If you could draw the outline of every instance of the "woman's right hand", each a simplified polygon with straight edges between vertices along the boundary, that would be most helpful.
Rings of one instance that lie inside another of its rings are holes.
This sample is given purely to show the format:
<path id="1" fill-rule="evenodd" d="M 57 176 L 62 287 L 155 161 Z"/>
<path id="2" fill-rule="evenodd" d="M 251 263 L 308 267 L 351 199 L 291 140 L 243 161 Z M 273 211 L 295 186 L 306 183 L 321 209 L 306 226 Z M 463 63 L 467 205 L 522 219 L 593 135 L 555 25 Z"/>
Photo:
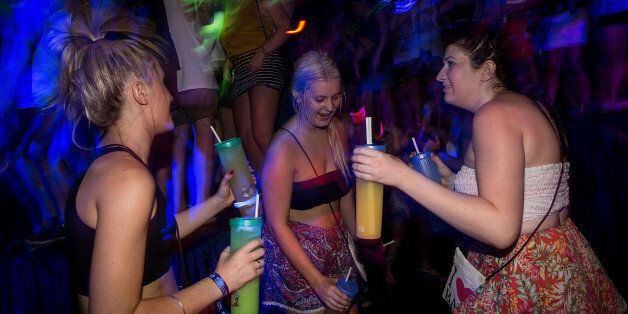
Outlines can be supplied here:
<path id="1" fill-rule="evenodd" d="M 229 180 L 234 176 L 234 172 L 235 171 L 231 170 L 223 176 L 223 178 L 216 193 L 214 195 L 217 199 L 221 205 L 220 205 L 223 209 L 231 205 L 235 201 L 234 195 L 229 185 Z"/>
<path id="2" fill-rule="evenodd" d="M 352 159 L 353 163 L 352 167 L 357 178 L 382 184 L 392 186 L 397 186 L 406 179 L 405 174 L 409 171 L 414 171 L 400 159 L 380 151 L 365 147 L 358 147 L 354 149 Z"/>
<path id="3" fill-rule="evenodd" d="M 317 284 L 316 283 L 313 287 L 315 291 L 318 296 L 323 302 L 327 307 L 335 311 L 342 312 L 347 311 L 351 303 L 351 299 L 336 287 L 334 279 L 327 277 L 322 277 Z"/>
<path id="4" fill-rule="evenodd" d="M 338 312 L 343 312 L 349 309 L 349 305 L 351 305 L 351 299 L 343 293 L 336 287 L 336 283 L 334 279 L 327 277 L 322 277 L 316 285 L 313 286 L 314 290 L 318 296 L 328 308 Z"/>
<path id="5" fill-rule="evenodd" d="M 455 173 L 451 171 L 447 165 L 435 154 L 431 154 L 431 158 L 434 162 L 436 165 L 441 178 L 441 182 L 442 184 L 450 189 L 454 189 Z"/>
<path id="6" fill-rule="evenodd" d="M 253 279 L 261 275 L 263 271 L 264 265 L 263 254 L 264 256 L 263 240 L 259 239 L 254 239 L 233 254 L 228 246 L 221 254 L 215 272 L 219 274 L 224 280 L 231 292 L 240 288 Z"/>

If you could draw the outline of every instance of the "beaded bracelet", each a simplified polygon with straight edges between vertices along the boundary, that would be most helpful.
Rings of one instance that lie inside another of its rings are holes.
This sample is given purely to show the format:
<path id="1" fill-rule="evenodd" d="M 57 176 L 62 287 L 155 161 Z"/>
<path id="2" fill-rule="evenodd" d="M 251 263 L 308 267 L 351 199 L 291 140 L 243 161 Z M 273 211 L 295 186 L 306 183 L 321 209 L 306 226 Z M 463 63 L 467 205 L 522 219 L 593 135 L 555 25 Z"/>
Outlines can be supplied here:
<path id="1" fill-rule="evenodd" d="M 226 283 L 222 277 L 218 274 L 214 272 L 208 276 L 211 280 L 213 280 L 217 287 L 221 290 L 223 298 L 229 294 L 229 289 Z"/>

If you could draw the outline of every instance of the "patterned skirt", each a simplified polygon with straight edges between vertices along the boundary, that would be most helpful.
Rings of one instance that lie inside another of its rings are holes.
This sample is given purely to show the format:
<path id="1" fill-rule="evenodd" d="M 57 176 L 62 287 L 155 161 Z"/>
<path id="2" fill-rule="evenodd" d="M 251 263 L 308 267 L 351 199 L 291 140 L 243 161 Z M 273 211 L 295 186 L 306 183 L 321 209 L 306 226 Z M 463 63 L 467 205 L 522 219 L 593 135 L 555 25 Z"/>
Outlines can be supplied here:
<path id="1" fill-rule="evenodd" d="M 265 268 L 262 280 L 263 289 L 262 313 L 312 313 L 325 311 L 324 305 L 302 275 L 293 267 L 265 225 L 262 234 L 265 244 Z M 339 228 L 321 228 L 289 220 L 289 225 L 309 259 L 322 274 L 328 277 L 338 278 L 345 275 L 351 266 L 354 270 L 351 274 L 352 280 L 357 280 L 355 267 L 347 244 Z M 343 230 L 347 230 L 341 217 L 339 222 Z"/>
<path id="2" fill-rule="evenodd" d="M 476 292 L 455 308 L 453 312 L 466 313 L 470 312 L 483 313 L 561 312 L 596 313 L 622 313 L 626 311 L 626 303 L 611 282 L 587 241 L 569 218 L 562 226 L 548 229 L 535 234 L 527 246 L 513 262 L 497 274 Z M 500 257 L 470 252 L 467 258 L 485 277 L 508 260 L 525 242 L 528 236 L 521 236 L 515 247 L 508 255 Z"/>
<path id="3" fill-rule="evenodd" d="M 264 60 L 259 68 L 256 72 L 252 72 L 249 67 L 249 63 L 257 50 L 253 50 L 239 55 L 233 56 L 231 60 L 233 65 L 233 80 L 231 84 L 231 93 L 230 98 L 231 102 L 254 86 L 261 85 L 277 90 L 282 91 L 287 81 L 287 69 L 284 58 L 276 51 L 271 52 Z"/>

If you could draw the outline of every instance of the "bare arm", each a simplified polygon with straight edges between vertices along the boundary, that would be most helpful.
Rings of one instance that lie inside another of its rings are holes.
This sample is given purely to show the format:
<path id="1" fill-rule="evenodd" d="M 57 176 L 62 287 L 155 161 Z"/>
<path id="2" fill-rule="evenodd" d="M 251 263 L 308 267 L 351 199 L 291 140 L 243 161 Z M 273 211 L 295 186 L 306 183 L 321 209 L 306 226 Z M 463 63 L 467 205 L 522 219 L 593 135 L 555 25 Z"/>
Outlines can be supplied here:
<path id="1" fill-rule="evenodd" d="M 497 106 L 487 105 L 474 117 L 474 137 L 473 144 L 476 160 L 476 172 L 479 192 L 479 196 L 468 195 L 453 191 L 424 177 L 396 158 L 375 151 L 359 148 L 354 151 L 354 169 L 357 177 L 397 187 L 437 215 L 459 230 L 483 242 L 499 248 L 506 248 L 513 244 L 520 232 L 523 207 L 523 189 L 524 155 L 521 135 L 508 124 L 507 114 Z"/>
<path id="2" fill-rule="evenodd" d="M 262 173 L 262 192 L 264 196 L 264 206 L 269 230 L 277 242 L 282 251 L 295 268 L 313 288 L 326 305 L 337 311 L 345 310 L 348 306 L 350 300 L 336 288 L 332 280 L 321 274 L 308 257 L 292 230 L 288 225 L 294 168 L 290 146 L 279 138 L 275 138 L 269 148 L 268 158 L 265 161 Z"/>
<path id="3" fill-rule="evenodd" d="M 287 41 L 288 35 L 286 32 L 290 26 L 290 18 L 287 11 L 284 8 L 280 1 L 265 1 L 260 3 L 263 8 L 269 15 L 272 20 L 275 27 L 275 31 L 272 35 L 264 45 L 265 51 L 271 52 L 277 49 L 283 45 Z"/>
<path id="4" fill-rule="evenodd" d="M 177 313 L 181 311 L 179 304 L 170 295 L 142 300 L 142 280 L 148 225 L 152 210 L 155 206 L 155 188 L 153 179 L 143 166 L 126 162 L 121 166 L 104 174 L 95 187 L 100 191 L 96 197 L 97 217 L 96 230 L 90 275 L 90 285 L 89 312 L 137 313 Z M 236 289 L 261 273 L 255 261 L 263 256 L 263 249 L 252 250 L 262 242 L 250 242 L 246 248 L 232 255 L 227 250 L 222 254 L 216 272 L 223 277 L 231 289 Z M 204 279 L 191 287 L 174 294 L 184 305 L 186 311 L 192 313 L 202 310 L 221 296 L 221 292 L 211 279 Z"/>
<path id="5" fill-rule="evenodd" d="M 355 194 L 354 189 L 351 189 L 348 194 L 341 198 L 340 203 L 341 210 L 345 221 L 348 228 L 352 236 L 356 237 L 356 225 L 355 218 L 356 220 L 355 205 Z"/>
<path id="6" fill-rule="evenodd" d="M 107 310 L 115 312 L 133 312 L 141 298 L 142 284 L 142 276 L 144 268 L 144 256 L 148 225 L 154 203 L 154 182 L 147 171 L 127 161 L 123 166 L 110 172 L 102 178 L 96 187 L 103 192 L 97 196 L 96 202 L 97 220 L 90 274 L 90 287 L 89 312 L 102 312 Z"/>
<path id="7" fill-rule="evenodd" d="M 260 240 L 253 240 L 244 246 L 235 253 L 232 254 L 229 247 L 222 252 L 217 266 L 216 271 L 225 281 L 231 292 L 239 288 L 252 279 L 261 275 L 263 268 L 263 262 L 262 258 L 264 251 L 260 248 L 264 243 Z M 203 310 L 222 296 L 221 291 L 210 278 L 205 278 L 193 285 L 174 294 L 173 294 L 184 306 L 186 313 L 197 313 Z M 162 313 L 181 313 L 182 311 L 177 301 L 168 295 L 154 298 L 140 300 L 135 311 L 137 313 L 147 313 L 151 314 Z M 260 259 L 262 268 L 257 267 L 260 265 L 255 261 Z"/>
<path id="8" fill-rule="evenodd" d="M 186 210 L 179 212 L 175 215 L 181 238 L 185 237 L 195 231 L 196 229 L 204 224 L 234 201 L 234 197 L 232 192 L 229 187 L 228 182 L 233 176 L 233 174 L 227 173 L 223 178 L 216 194 L 203 202 Z"/>
<path id="9" fill-rule="evenodd" d="M 282 5 L 280 1 L 265 1 L 260 4 L 260 10 L 265 10 L 269 15 L 272 20 L 275 27 L 275 31 L 262 46 L 253 56 L 249 65 L 252 71 L 257 71 L 266 57 L 266 54 L 275 51 L 287 41 L 289 35 L 285 33 L 289 29 L 290 19 L 288 14 Z M 267 37 L 270 30 L 265 30 Z"/>

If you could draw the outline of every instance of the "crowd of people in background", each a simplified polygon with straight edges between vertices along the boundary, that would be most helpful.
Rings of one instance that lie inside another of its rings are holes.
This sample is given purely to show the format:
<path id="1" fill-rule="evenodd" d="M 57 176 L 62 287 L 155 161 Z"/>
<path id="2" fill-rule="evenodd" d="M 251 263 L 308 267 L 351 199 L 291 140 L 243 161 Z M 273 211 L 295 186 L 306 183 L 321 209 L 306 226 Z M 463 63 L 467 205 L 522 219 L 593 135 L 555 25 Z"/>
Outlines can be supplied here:
<path id="1" fill-rule="evenodd" d="M 338 170 L 337 184 L 352 176 L 345 160 L 337 156 L 339 150 L 348 158 L 356 144 L 365 144 L 365 117 L 372 117 L 374 140 L 386 144 L 387 153 L 406 161 L 415 149 L 410 140 L 415 139 L 419 150 L 433 152 L 455 172 L 462 167 L 471 142 L 472 114 L 448 104 L 437 76 L 443 66 L 446 44 L 460 30 L 474 35 L 497 34 L 509 67 L 512 90 L 538 101 L 555 114 L 574 118 L 596 114 L 612 114 L 628 110 L 627 78 L 628 0 L 574 0 L 537 1 L 463 0 L 177 0 L 147 1 L 101 0 L 99 4 L 117 6 L 154 26 L 162 41 L 164 83 L 173 98 L 171 109 L 174 131 L 155 135 L 147 163 L 155 177 L 157 189 L 164 194 L 168 213 L 178 213 L 203 203 L 218 191 L 223 173 L 213 147 L 216 141 L 209 126 L 213 126 L 223 139 L 239 136 L 265 205 L 294 208 L 297 183 Z M 0 6 L 2 33 L 0 40 L 0 63 L 9 64 L 0 91 L 1 133 L 9 135 L 0 139 L 0 174 L 12 180 L 11 188 L 23 208 L 28 208 L 28 243 L 34 245 L 64 236 L 66 198 L 96 155 L 94 147 L 103 140 L 97 123 L 83 117 L 74 124 L 65 120 L 59 106 L 51 103 L 62 66 L 61 51 L 54 48 L 73 11 L 84 1 L 38 1 L 24 0 Z M 421 252 L 415 266 L 422 274 L 440 284 L 447 276 L 432 263 L 432 237 L 445 233 L 454 242 L 453 228 L 395 187 L 385 187 L 385 238 L 376 243 L 358 243 L 361 257 L 371 261 L 371 268 L 382 268 L 381 282 L 393 286 L 398 280 L 398 252 L 409 225 L 418 229 L 415 248 Z M 310 263 L 295 264 L 294 258 L 307 256 L 302 252 L 294 252 L 296 231 L 305 228 L 298 220 L 342 227 L 338 233 L 324 235 L 340 243 L 356 223 L 339 209 L 353 193 L 350 188 L 327 203 L 321 204 L 317 216 L 301 216 L 292 210 L 268 215 L 264 238 L 290 254 L 271 255 L 273 263 L 307 271 L 311 278 L 321 279 Z M 300 123 L 308 122 L 308 111 L 318 99 L 304 100 L 306 87 L 294 94 L 299 66 L 295 62 L 308 53 L 310 58 L 331 58 L 334 65 L 321 70 L 325 82 L 338 80 L 340 90 L 325 90 L 335 106 L 330 124 L 343 134 L 322 134 L 332 149 L 322 155 L 317 130 L 301 130 Z M 195 282 L 212 273 L 228 240 L 225 218 L 239 215 L 227 209 L 201 226 L 191 242 L 184 242 L 183 270 L 177 274 Z M 334 298 L 332 284 L 321 281 L 317 287 L 306 277 L 311 299 L 338 310 L 350 309 L 343 299 Z M 273 182 L 279 174 L 266 168 L 282 168 L 286 159 L 299 166 L 304 173 L 281 177 L 293 181 L 292 196 L 269 197 L 283 187 Z M 282 153 L 278 142 L 294 151 L 284 160 L 274 155 Z M 277 293 L 269 302 L 283 302 L 285 297 Z M 333 268 L 323 276 L 339 276 L 338 269 Z M 269 279 L 277 281 L 285 274 L 271 273 Z M 352 263 L 345 253 L 342 257 L 343 267 Z M 8 41 L 13 30 L 21 35 Z M 367 293 L 361 307 L 370 302 Z"/>

